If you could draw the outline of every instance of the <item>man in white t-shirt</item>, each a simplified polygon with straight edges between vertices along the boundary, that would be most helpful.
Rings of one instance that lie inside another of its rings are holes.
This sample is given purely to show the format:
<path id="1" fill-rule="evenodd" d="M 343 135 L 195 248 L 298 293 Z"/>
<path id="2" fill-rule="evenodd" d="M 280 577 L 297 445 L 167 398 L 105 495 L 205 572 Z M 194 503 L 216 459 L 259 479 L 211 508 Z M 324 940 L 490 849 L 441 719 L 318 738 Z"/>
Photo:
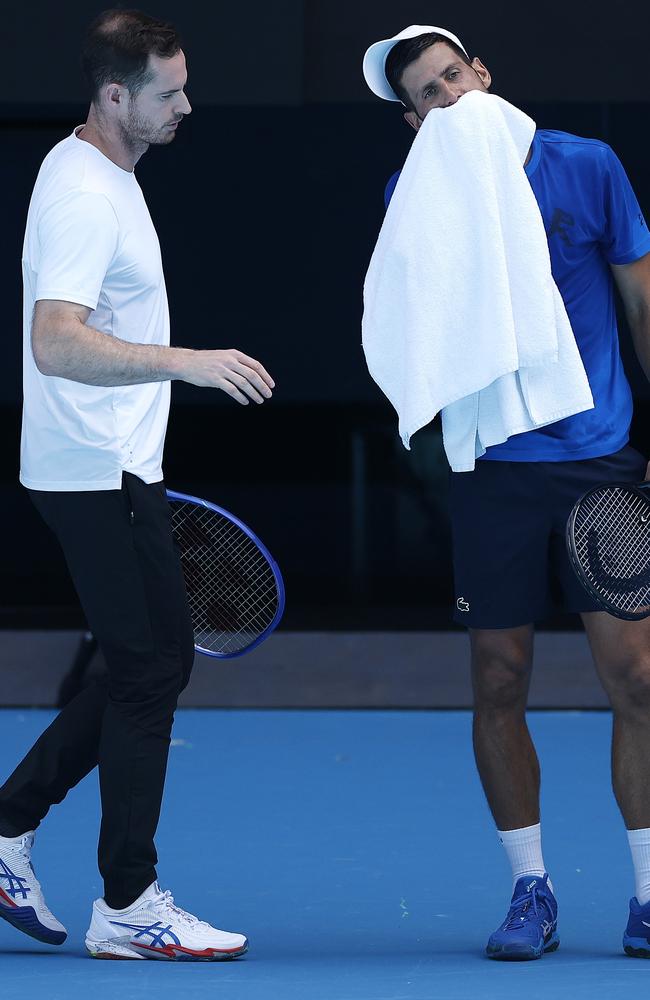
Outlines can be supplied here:
<path id="1" fill-rule="evenodd" d="M 49 809 L 98 764 L 103 817 L 98 852 L 105 893 L 95 904 L 85 946 L 94 957 L 216 960 L 241 956 L 247 949 L 246 937 L 218 930 L 177 908 L 156 881 L 154 836 L 159 816 L 173 714 L 193 664 L 193 640 L 182 573 L 172 537 L 161 464 L 172 378 L 225 391 L 241 404 L 269 399 L 274 383 L 260 363 L 236 350 L 188 350 L 169 347 L 169 319 L 159 243 L 133 168 L 148 146 L 172 143 L 178 125 L 191 109 L 184 91 L 187 77 L 184 57 L 175 28 L 138 12 L 113 10 L 102 13 L 88 29 L 82 60 L 93 96 L 87 123 L 57 145 L 42 163 L 30 205 L 23 252 L 24 304 L 24 405 L 20 479 L 61 545 L 90 627 L 106 657 L 108 680 L 87 687 L 63 710 L 0 789 L 0 916 L 36 939 L 59 945 L 67 933 L 48 909 L 30 863 L 34 831 Z"/>

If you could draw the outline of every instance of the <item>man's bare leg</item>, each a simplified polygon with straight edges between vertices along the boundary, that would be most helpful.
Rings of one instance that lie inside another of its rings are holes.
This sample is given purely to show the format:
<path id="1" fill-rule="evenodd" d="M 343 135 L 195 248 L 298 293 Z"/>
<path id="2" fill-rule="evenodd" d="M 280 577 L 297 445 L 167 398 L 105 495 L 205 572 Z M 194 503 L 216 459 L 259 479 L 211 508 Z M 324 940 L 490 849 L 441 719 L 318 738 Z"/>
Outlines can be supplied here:
<path id="1" fill-rule="evenodd" d="M 532 667 L 533 645 L 533 625 L 507 629 L 470 629 L 474 699 L 473 742 L 477 766 L 487 801 L 499 830 L 519 829 L 539 823 L 539 800 L 540 772 L 538 760 L 526 722 L 525 714 Z"/>
<path id="2" fill-rule="evenodd" d="M 526 723 L 526 707 L 532 667 L 533 647 L 533 628 L 532 624 L 509 629 L 470 630 L 474 695 L 474 718 L 473 735 L 476 760 L 482 784 L 512 870 L 514 887 L 513 896 L 506 919 L 489 938 L 485 952 L 493 960 L 531 960 L 557 949 L 559 942 L 557 931 L 557 905 L 546 872 L 542 853 L 539 805 L 540 771 L 537 755 Z"/>
<path id="3" fill-rule="evenodd" d="M 650 619 L 637 622 L 621 621 L 601 611 L 582 615 L 599 676 L 611 703 L 613 712 L 612 777 L 614 792 L 627 829 L 650 828 L 650 784 L 648 780 L 648 763 L 650 759 Z"/>

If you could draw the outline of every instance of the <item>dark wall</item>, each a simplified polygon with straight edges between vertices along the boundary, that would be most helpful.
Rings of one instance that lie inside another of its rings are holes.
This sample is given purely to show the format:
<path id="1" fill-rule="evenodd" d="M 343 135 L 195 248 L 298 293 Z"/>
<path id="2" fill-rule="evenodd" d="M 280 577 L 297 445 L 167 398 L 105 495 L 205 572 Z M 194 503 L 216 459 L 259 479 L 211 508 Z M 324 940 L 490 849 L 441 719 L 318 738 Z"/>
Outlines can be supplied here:
<path id="1" fill-rule="evenodd" d="M 168 0 L 124 3 L 96 0 L 67 0 L 63 3 L 53 3 L 49 0 L 27 0 L 22 4 L 15 3 L 3 17 L 3 58 L 0 65 L 0 101 L 11 104 L 57 105 L 78 102 L 85 93 L 78 54 L 85 25 L 101 11 L 111 6 L 137 7 L 177 25 L 183 37 L 191 78 L 188 94 L 197 104 L 223 106 L 297 104 L 301 101 L 302 35 L 303 12 L 301 0 L 281 0 L 232 3 L 185 0 L 182 4 Z"/>
<path id="2" fill-rule="evenodd" d="M 471 0 L 447 9 L 419 0 L 289 0 L 210 3 L 200 0 L 156 0 L 143 6 L 152 13 L 177 23 L 183 34 L 191 72 L 190 94 L 197 103 L 219 105 L 297 105 L 304 99 L 311 102 L 373 102 L 359 71 L 363 52 L 372 41 L 391 36 L 409 23 L 440 23 L 459 35 L 471 55 L 478 55 L 492 69 L 498 91 L 513 101 L 641 101 L 650 99 L 650 78 L 646 70 L 646 47 L 650 18 L 645 0 L 628 0 L 615 9 L 603 0 L 548 0 L 541 9 L 513 0 Z M 43 0 L 31 0 L 4 12 L 0 93 L 2 102 L 59 104 L 79 100 L 82 88 L 77 54 L 84 25 L 108 4 L 97 0 L 67 0 L 62 5 Z"/>
<path id="3" fill-rule="evenodd" d="M 602 0 L 549 0 L 541 6 L 510 0 L 466 0 L 462 4 L 440 5 L 420 0 L 363 0 L 354 4 L 341 0 L 309 0 L 305 5 L 305 95 L 309 101 L 341 102 L 373 100 L 359 70 L 364 51 L 373 41 L 390 37 L 411 23 L 445 26 L 459 37 L 471 56 L 478 56 L 491 69 L 497 92 L 513 102 L 534 101 L 650 101 L 650 77 L 647 72 L 647 41 L 650 19 L 647 0 L 628 0 L 615 8 Z"/>

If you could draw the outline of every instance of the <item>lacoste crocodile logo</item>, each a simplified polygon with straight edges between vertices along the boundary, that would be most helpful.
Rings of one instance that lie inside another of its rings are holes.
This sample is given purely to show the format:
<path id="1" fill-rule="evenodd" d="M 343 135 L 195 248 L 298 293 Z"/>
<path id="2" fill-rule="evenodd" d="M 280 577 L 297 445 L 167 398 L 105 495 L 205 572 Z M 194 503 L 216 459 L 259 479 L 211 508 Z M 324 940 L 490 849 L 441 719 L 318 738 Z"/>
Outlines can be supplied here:
<path id="1" fill-rule="evenodd" d="M 464 612 L 470 612 L 470 604 L 463 597 L 459 597 L 456 602 L 456 607 L 459 611 Z"/>

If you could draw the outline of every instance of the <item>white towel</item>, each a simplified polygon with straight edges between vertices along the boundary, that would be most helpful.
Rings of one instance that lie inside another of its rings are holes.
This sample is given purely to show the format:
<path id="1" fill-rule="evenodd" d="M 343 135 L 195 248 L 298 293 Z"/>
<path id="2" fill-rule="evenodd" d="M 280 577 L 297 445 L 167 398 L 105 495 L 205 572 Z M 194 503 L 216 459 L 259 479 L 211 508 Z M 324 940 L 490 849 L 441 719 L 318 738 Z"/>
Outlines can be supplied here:
<path id="1" fill-rule="evenodd" d="M 473 90 L 450 108 L 429 111 L 415 140 L 396 187 L 370 263 L 364 287 L 363 344 L 369 371 L 398 412 L 400 434 L 407 449 L 412 435 L 442 411 L 445 450 L 453 471 L 469 471 L 486 448 L 517 434 L 593 407 L 592 395 L 562 299 L 552 277 L 547 240 L 540 212 L 523 167 L 535 130 L 535 122 L 499 97 Z"/>

